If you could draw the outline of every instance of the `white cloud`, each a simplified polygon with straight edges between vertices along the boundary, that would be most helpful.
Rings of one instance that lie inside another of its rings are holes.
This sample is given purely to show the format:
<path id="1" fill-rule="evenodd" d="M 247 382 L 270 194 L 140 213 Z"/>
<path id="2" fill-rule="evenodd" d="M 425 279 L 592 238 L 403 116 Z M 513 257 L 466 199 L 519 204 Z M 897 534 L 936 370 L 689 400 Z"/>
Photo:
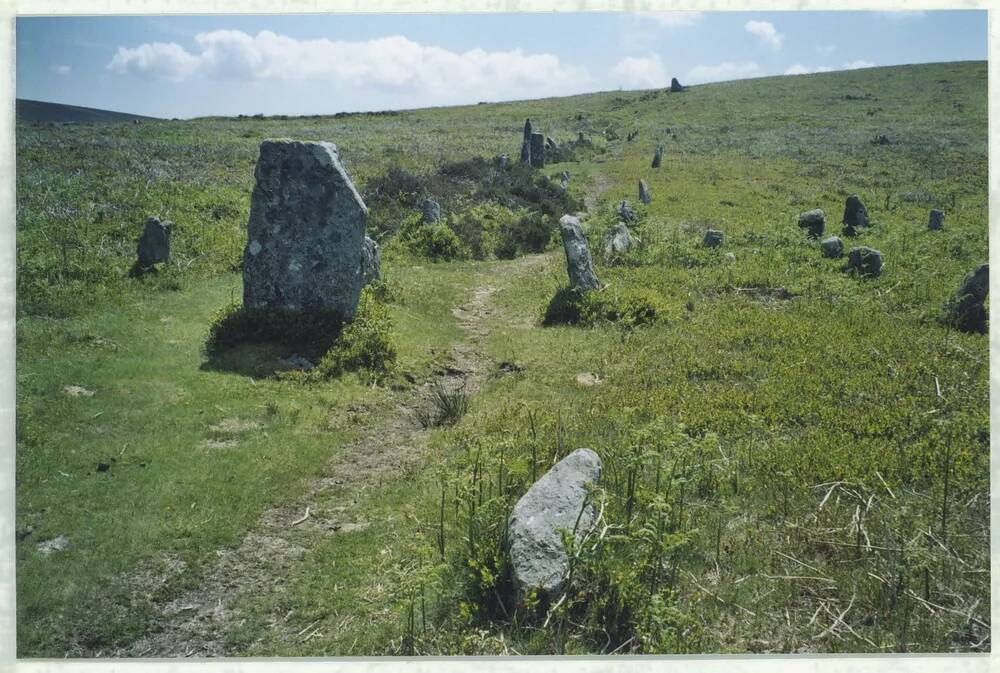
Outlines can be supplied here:
<path id="1" fill-rule="evenodd" d="M 554 95 L 584 91 L 593 82 L 586 69 L 562 63 L 557 56 L 545 53 L 527 54 L 520 50 L 486 52 L 480 48 L 461 53 L 434 46 L 417 43 L 400 35 L 354 42 L 323 39 L 301 40 L 265 31 L 253 36 L 241 31 L 220 30 L 195 35 L 196 50 L 192 53 L 175 43 L 151 43 L 132 48 L 121 47 L 107 66 L 112 72 L 154 76 L 177 82 L 196 76 L 217 80 L 318 80 L 353 86 L 367 85 L 396 91 L 405 90 L 436 96 L 438 102 L 487 97 L 492 100 L 513 96 Z"/>
<path id="2" fill-rule="evenodd" d="M 842 67 L 846 70 L 850 70 L 857 69 L 874 67 L 877 65 L 872 62 L 864 60 L 856 60 L 849 62 L 845 62 Z"/>
<path id="3" fill-rule="evenodd" d="M 67 65 L 52 65 L 51 70 L 56 74 L 63 76 L 69 75 L 71 72 L 71 67 Z"/>
<path id="4" fill-rule="evenodd" d="M 788 68 L 784 73 L 786 75 L 797 75 L 815 73 L 831 72 L 835 69 L 827 66 L 819 66 L 812 68 L 796 63 Z"/>
<path id="5" fill-rule="evenodd" d="M 686 78 L 694 83 L 721 81 L 747 78 L 760 74 L 760 68 L 756 62 L 744 62 L 740 63 L 730 62 L 726 62 L 715 65 L 699 65 L 691 69 Z"/>
<path id="6" fill-rule="evenodd" d="M 762 42 L 771 46 L 776 49 L 780 48 L 784 38 L 784 35 L 778 32 L 772 23 L 765 21 L 760 21 L 750 20 L 745 25 L 745 30 L 759 38 Z"/>
<path id="7" fill-rule="evenodd" d="M 655 88 L 665 86 L 669 80 L 660 57 L 654 53 L 644 57 L 626 57 L 619 61 L 613 68 L 611 72 L 616 84 L 628 88 Z"/>
<path id="8" fill-rule="evenodd" d="M 817 53 L 824 54 L 828 54 L 833 52 L 837 49 L 835 45 L 823 44 L 819 44 L 821 45 L 816 45 L 815 50 Z"/>
<path id="9" fill-rule="evenodd" d="M 683 27 L 695 25 L 700 22 L 704 15 L 704 12 L 696 11 L 666 11 L 664 12 L 640 12 L 639 15 L 650 19 L 666 27 Z"/>

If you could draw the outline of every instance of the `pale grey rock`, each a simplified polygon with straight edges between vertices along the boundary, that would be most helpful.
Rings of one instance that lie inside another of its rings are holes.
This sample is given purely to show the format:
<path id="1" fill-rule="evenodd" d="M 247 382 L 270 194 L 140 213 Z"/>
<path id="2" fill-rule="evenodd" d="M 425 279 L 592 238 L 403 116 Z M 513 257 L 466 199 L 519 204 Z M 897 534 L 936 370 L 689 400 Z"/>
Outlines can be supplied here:
<path id="1" fill-rule="evenodd" d="M 373 240 L 366 236 L 363 243 L 362 266 L 362 284 L 367 285 L 376 282 L 380 279 L 380 246 Z"/>
<path id="2" fill-rule="evenodd" d="M 639 243 L 637 239 L 633 236 L 624 222 L 620 222 L 614 227 L 608 231 L 604 238 L 604 253 L 605 259 L 612 259 L 625 253 Z"/>
<path id="3" fill-rule="evenodd" d="M 586 238 L 581 227 L 579 219 L 570 215 L 564 215 L 560 220 L 560 226 L 567 262 L 567 270 L 571 287 L 585 291 L 598 289 L 600 284 L 593 270 L 591 257 Z"/>
<path id="4" fill-rule="evenodd" d="M 815 209 L 799 214 L 798 223 L 799 228 L 807 230 L 809 236 L 816 238 L 823 235 L 825 226 L 825 215 L 822 209 Z"/>
<path id="5" fill-rule="evenodd" d="M 726 263 L 731 264 L 737 261 L 736 255 L 732 252 L 727 252 L 723 257 Z"/>
<path id="6" fill-rule="evenodd" d="M 639 182 L 639 198 L 642 203 L 648 205 L 652 199 L 651 194 L 647 185 L 644 180 L 640 179 Z"/>
<path id="7" fill-rule="evenodd" d="M 146 270 L 158 263 L 165 263 L 169 262 L 172 223 L 168 220 L 161 221 L 158 217 L 150 217 L 145 221 L 143 232 L 138 241 L 137 250 L 137 267 L 141 270 Z"/>
<path id="8" fill-rule="evenodd" d="M 569 186 L 570 176 L 569 172 L 564 170 L 561 175 L 560 186 L 563 191 L 567 191 Z"/>
<path id="9" fill-rule="evenodd" d="M 442 219 L 441 207 L 438 202 L 437 202 L 429 198 L 423 201 L 421 208 L 423 222 L 429 224 L 436 223 Z"/>
<path id="10" fill-rule="evenodd" d="M 577 539 L 591 530 L 595 523 L 596 513 L 588 498 L 588 484 L 599 484 L 602 467 L 600 457 L 590 449 L 581 448 L 566 456 L 530 487 L 515 505 L 509 518 L 510 552 L 515 583 L 521 592 L 536 589 L 551 595 L 560 592 L 564 587 L 569 561 L 560 531 L 575 532 Z"/>
<path id="11" fill-rule="evenodd" d="M 38 552 L 44 555 L 48 555 L 66 550 L 69 546 L 69 539 L 64 535 L 60 535 L 54 538 L 38 543 L 37 548 Z"/>
<path id="12" fill-rule="evenodd" d="M 821 241 L 820 245 L 823 256 L 827 258 L 840 258 L 843 254 L 844 242 L 838 237 L 832 236 Z"/>
<path id="13" fill-rule="evenodd" d="M 265 140 L 261 145 L 255 172 L 256 182 L 251 199 L 247 244 L 244 254 L 244 305 L 249 308 L 319 309 L 335 311 L 348 321 L 354 317 L 362 284 L 362 260 L 367 209 L 341 162 L 336 146 L 328 142 Z"/>
<path id="14" fill-rule="evenodd" d="M 945 213 L 942 210 L 930 210 L 928 228 L 930 230 L 942 230 L 944 226 Z"/>
<path id="15" fill-rule="evenodd" d="M 865 276 L 876 277 L 880 276 L 883 266 L 883 258 L 881 252 L 867 246 L 860 246 L 851 249 L 848 253 L 848 262 L 844 271 L 856 273 L 861 276 Z"/>

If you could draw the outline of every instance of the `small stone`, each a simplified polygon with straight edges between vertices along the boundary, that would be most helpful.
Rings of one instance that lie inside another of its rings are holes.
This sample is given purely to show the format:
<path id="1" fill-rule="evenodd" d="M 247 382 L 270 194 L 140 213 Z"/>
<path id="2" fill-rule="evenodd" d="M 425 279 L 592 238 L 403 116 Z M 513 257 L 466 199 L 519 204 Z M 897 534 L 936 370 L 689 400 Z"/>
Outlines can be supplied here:
<path id="1" fill-rule="evenodd" d="M 863 277 L 867 276 L 876 277 L 880 276 L 883 265 L 883 258 L 881 252 L 867 246 L 860 246 L 851 249 L 848 253 L 848 262 L 845 268 L 845 272 L 854 272 Z"/>
<path id="2" fill-rule="evenodd" d="M 141 271 L 148 270 L 156 264 L 169 262 L 170 242 L 172 223 L 166 220 L 161 222 L 158 217 L 149 217 L 145 222 L 143 232 L 138 242 L 136 268 Z"/>
<path id="3" fill-rule="evenodd" d="M 638 240 L 633 236 L 624 222 L 620 222 L 614 227 L 608 231 L 604 238 L 604 258 L 610 260 L 625 253 L 637 244 Z"/>
<path id="4" fill-rule="evenodd" d="M 545 164 L 545 137 L 542 133 L 531 133 L 530 148 L 530 165 L 535 168 L 542 168 Z"/>
<path id="5" fill-rule="evenodd" d="M 799 227 L 808 231 L 808 235 L 812 237 L 818 237 L 823 234 L 825 225 L 825 213 L 820 209 L 815 209 L 803 213 L 799 215 L 798 222 Z"/>
<path id="6" fill-rule="evenodd" d="M 737 260 L 736 255 L 732 252 L 727 252 L 723 257 L 724 261 L 729 264 L 735 263 Z"/>
<path id="7" fill-rule="evenodd" d="M 421 207 L 423 222 L 427 224 L 433 224 L 439 222 L 442 218 L 441 208 L 438 202 L 429 198 L 424 200 Z"/>
<path id="8" fill-rule="evenodd" d="M 42 542 L 37 545 L 38 552 L 44 555 L 49 555 L 53 553 L 61 552 L 69 547 L 69 539 L 64 535 L 59 535 L 59 536 Z"/>
<path id="9" fill-rule="evenodd" d="M 62 388 L 64 393 L 72 397 L 90 397 L 94 396 L 95 392 L 79 385 L 66 385 Z"/>
<path id="10" fill-rule="evenodd" d="M 714 248 L 722 246 L 724 242 L 724 233 L 719 230 L 709 229 L 704 233 L 703 244 L 705 247 Z"/>
<path id="11" fill-rule="evenodd" d="M 564 215 L 560 220 L 560 226 L 567 262 L 567 270 L 571 287 L 585 291 L 594 290 L 600 288 L 600 283 L 593 271 L 591 256 L 585 235 L 578 219 L 570 215 Z"/>
<path id="12" fill-rule="evenodd" d="M 647 205 L 651 203 L 652 197 L 647 185 L 644 180 L 640 179 L 639 182 L 639 198 L 642 203 Z"/>
<path id="13" fill-rule="evenodd" d="M 934 209 L 936 210 L 930 210 L 928 228 L 930 230 L 942 230 L 944 226 L 944 219 L 945 215 L 943 211 Z"/>
<path id="14" fill-rule="evenodd" d="M 829 258 L 840 258 L 843 254 L 844 243 L 839 237 L 833 236 L 821 241 L 821 250 L 824 257 Z"/>
<path id="15" fill-rule="evenodd" d="M 550 595 L 557 593 L 563 588 L 569 562 L 560 531 L 565 530 L 576 534 L 577 538 L 589 531 L 595 522 L 596 515 L 588 496 L 588 485 L 599 483 L 601 475 L 601 460 L 593 450 L 581 448 L 566 456 L 530 487 L 514 506 L 509 520 L 510 552 L 515 584 L 520 592 L 537 589 Z"/>
<path id="16" fill-rule="evenodd" d="M 954 326 L 962 331 L 986 334 L 988 317 L 985 305 L 989 290 L 989 271 L 988 264 L 983 264 L 966 275 L 953 299 L 946 304 L 946 310 L 949 322 Z"/>
<path id="17" fill-rule="evenodd" d="M 623 200 L 618 204 L 617 213 L 618 217 L 625 221 L 627 223 L 633 223 L 637 221 L 637 215 L 627 200 Z"/>
<path id="18" fill-rule="evenodd" d="M 869 213 L 857 195 L 853 195 L 847 198 L 843 219 L 844 229 L 844 234 L 848 236 L 855 236 L 857 227 L 866 227 L 870 226 Z"/>
<path id="19" fill-rule="evenodd" d="M 576 375 L 575 378 L 576 383 L 584 387 L 591 387 L 600 384 L 601 380 L 597 375 L 587 372 L 581 372 Z"/>
<path id="20" fill-rule="evenodd" d="M 651 165 L 651 168 L 655 169 L 661 167 L 662 157 L 662 152 L 663 150 L 662 145 L 657 145 Z"/>

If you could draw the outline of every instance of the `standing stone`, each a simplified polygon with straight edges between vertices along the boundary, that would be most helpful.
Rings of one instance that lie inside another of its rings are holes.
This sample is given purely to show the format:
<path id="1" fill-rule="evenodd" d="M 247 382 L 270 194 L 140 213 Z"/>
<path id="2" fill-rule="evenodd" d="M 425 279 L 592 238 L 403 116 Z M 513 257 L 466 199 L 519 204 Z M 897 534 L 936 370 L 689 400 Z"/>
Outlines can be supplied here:
<path id="1" fill-rule="evenodd" d="M 705 233 L 703 240 L 703 244 L 705 247 L 714 248 L 722 246 L 724 242 L 724 234 L 721 230 L 708 229 Z"/>
<path id="2" fill-rule="evenodd" d="M 604 255 L 606 259 L 610 260 L 625 253 L 638 243 L 638 239 L 632 236 L 628 228 L 624 222 L 619 222 L 615 227 L 608 231 L 604 238 Z"/>
<path id="3" fill-rule="evenodd" d="M 526 165 L 530 165 L 531 159 L 530 144 L 530 140 L 524 140 L 522 144 L 520 156 L 520 163 Z"/>
<path id="4" fill-rule="evenodd" d="M 636 214 L 627 200 L 622 200 L 619 204 L 617 210 L 618 217 L 628 223 L 634 223 L 638 219 Z"/>
<path id="5" fill-rule="evenodd" d="M 244 305 L 248 308 L 324 309 L 338 312 L 347 320 L 354 317 L 362 284 L 362 262 L 367 209 L 341 162 L 336 146 L 327 142 L 285 140 L 262 141 L 255 171 L 256 183 L 252 194 L 248 227 L 248 241 L 244 254 Z"/>
<path id="6" fill-rule="evenodd" d="M 362 261 L 362 285 L 368 285 L 380 280 L 380 246 L 373 240 L 366 236 L 364 239 Z"/>
<path id="7" fill-rule="evenodd" d="M 571 287 L 585 291 L 594 290 L 600 288 L 600 283 L 593 272 L 591 256 L 587 242 L 578 218 L 567 214 L 560 218 L 560 228 L 567 260 L 567 270 Z"/>
<path id="8" fill-rule="evenodd" d="M 957 328 L 963 331 L 987 334 L 987 314 L 985 303 L 989 289 L 989 275 L 988 264 L 983 264 L 966 275 L 954 298 L 945 306 L 949 322 Z"/>
<path id="9" fill-rule="evenodd" d="M 868 227 L 870 224 L 868 212 L 858 196 L 853 195 L 847 198 L 843 219 L 844 229 L 844 234 L 848 236 L 856 236 L 856 227 Z"/>
<path id="10" fill-rule="evenodd" d="M 527 118 L 524 125 L 523 130 L 523 140 L 529 142 L 532 134 L 532 126 L 529 118 Z"/>
<path id="11" fill-rule="evenodd" d="M 647 205 L 651 203 L 652 197 L 647 185 L 644 180 L 640 179 L 639 182 L 639 198 L 642 203 Z"/>
<path id="12" fill-rule="evenodd" d="M 423 222 L 427 224 L 433 224 L 439 222 L 442 218 L 440 205 L 435 201 L 429 198 L 424 200 L 421 206 Z"/>
<path id="13" fill-rule="evenodd" d="M 546 136 L 546 148 L 556 153 L 559 149 L 557 144 L 553 138 Z"/>
<path id="14" fill-rule="evenodd" d="M 498 157 L 497 162 L 499 169 L 503 170 L 507 170 L 510 165 L 510 159 L 507 154 L 503 154 Z"/>
<path id="15" fill-rule="evenodd" d="M 838 258 L 842 256 L 844 244 L 841 238 L 835 236 L 824 239 L 821 243 L 821 250 L 824 257 L 829 258 Z"/>
<path id="16" fill-rule="evenodd" d="M 848 253 L 848 262 L 845 268 L 846 272 L 854 272 L 861 276 L 867 276 L 876 277 L 880 276 L 883 265 L 883 261 L 882 254 L 878 251 L 867 246 L 859 246 L 851 249 Z"/>
<path id="17" fill-rule="evenodd" d="M 531 167 L 542 168 L 545 164 L 545 138 L 543 134 L 539 133 L 532 133 L 530 143 L 530 155 L 529 159 Z"/>
<path id="18" fill-rule="evenodd" d="M 537 589 L 552 595 L 563 589 L 569 562 L 568 555 L 564 547 L 560 530 L 575 532 L 578 539 L 592 528 L 596 517 L 593 506 L 588 500 L 587 485 L 599 483 L 602 467 L 600 458 L 591 449 L 581 448 L 566 456 L 530 487 L 514 506 L 509 520 L 510 550 L 514 579 L 520 592 Z"/>
<path id="19" fill-rule="evenodd" d="M 928 228 L 930 230 L 943 230 L 945 213 L 942 210 L 930 210 Z"/>
<path id="20" fill-rule="evenodd" d="M 569 186 L 570 176 L 569 172 L 564 170 L 561 175 L 560 185 L 562 190 L 567 191 Z"/>
<path id="21" fill-rule="evenodd" d="M 825 213 L 820 209 L 815 209 L 803 213 L 799 215 L 798 224 L 799 227 L 807 230 L 809 236 L 816 238 L 823 234 L 825 225 Z"/>
<path id="22" fill-rule="evenodd" d="M 662 157 L 662 145 L 657 145 L 652 162 L 651 167 L 655 169 L 661 167 Z"/>
<path id="23" fill-rule="evenodd" d="M 138 242 L 136 268 L 140 271 L 148 270 L 156 264 L 169 262 L 170 242 L 172 223 L 167 220 L 161 221 L 155 216 L 147 219 L 144 225 L 143 232 Z"/>
<path id="24" fill-rule="evenodd" d="M 676 77 L 671 79 L 670 92 L 680 92 L 684 91 L 684 88 Z"/>

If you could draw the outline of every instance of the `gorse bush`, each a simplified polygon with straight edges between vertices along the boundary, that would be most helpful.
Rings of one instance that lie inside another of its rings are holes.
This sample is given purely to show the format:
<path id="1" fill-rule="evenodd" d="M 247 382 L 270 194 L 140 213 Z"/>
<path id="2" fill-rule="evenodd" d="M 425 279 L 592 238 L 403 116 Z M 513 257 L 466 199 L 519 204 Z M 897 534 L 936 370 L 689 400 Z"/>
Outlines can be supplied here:
<path id="1" fill-rule="evenodd" d="M 630 287 L 622 289 L 610 287 L 600 291 L 582 292 L 574 288 L 563 287 L 556 292 L 546 307 L 542 321 L 544 326 L 566 325 L 592 326 L 604 323 L 614 323 L 625 328 L 632 328 L 654 324 L 665 317 L 665 305 L 663 300 L 655 291 L 639 287 Z"/>
<path id="2" fill-rule="evenodd" d="M 314 371 L 319 377 L 335 377 L 347 372 L 363 370 L 370 379 L 390 373 L 395 366 L 397 354 L 392 338 L 392 322 L 387 306 L 377 300 L 375 291 L 368 287 L 362 289 L 355 319 L 343 331 L 339 338 L 322 358 Z"/>
<path id="3" fill-rule="evenodd" d="M 463 246 L 461 241 L 452 229 L 442 222 L 431 224 L 422 224 L 407 232 L 405 242 L 410 251 L 416 254 L 427 258 L 432 261 L 451 261 L 467 257 L 467 253 Z"/>

